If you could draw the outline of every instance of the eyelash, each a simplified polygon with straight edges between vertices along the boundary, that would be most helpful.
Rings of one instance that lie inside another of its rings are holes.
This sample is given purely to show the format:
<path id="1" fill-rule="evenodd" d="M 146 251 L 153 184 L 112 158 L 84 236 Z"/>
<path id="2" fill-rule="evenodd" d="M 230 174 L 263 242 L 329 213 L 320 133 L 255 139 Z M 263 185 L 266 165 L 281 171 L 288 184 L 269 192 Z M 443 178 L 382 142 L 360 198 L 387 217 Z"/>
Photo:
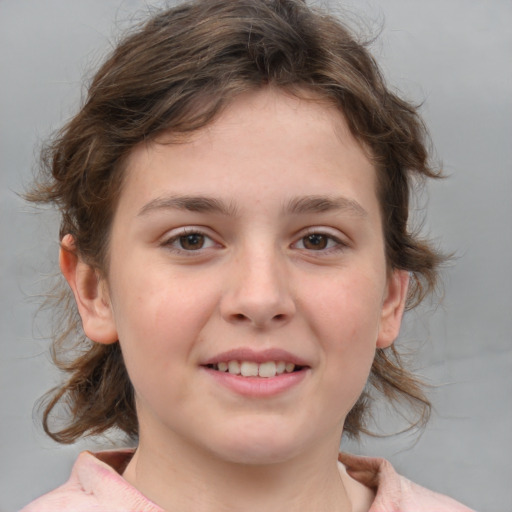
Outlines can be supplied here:
<path id="1" fill-rule="evenodd" d="M 297 241 L 292 244 L 292 247 L 300 243 L 304 244 L 305 240 L 311 237 L 323 237 L 323 239 L 327 241 L 327 247 L 318 249 L 309 249 L 305 247 L 298 249 L 305 251 L 309 253 L 319 253 L 319 255 L 325 255 L 340 252 L 344 250 L 348 247 L 348 243 L 345 242 L 339 238 L 329 233 L 322 231 L 318 229 L 311 229 L 300 237 Z M 331 245 L 329 248 L 329 243 Z"/>
<path id="2" fill-rule="evenodd" d="M 218 244 L 208 235 L 199 229 L 190 228 L 186 228 L 166 240 L 160 245 L 176 253 L 192 256 L 196 253 L 200 253 Z M 296 241 L 289 246 L 310 253 L 329 254 L 339 252 L 345 250 L 349 245 L 337 237 L 331 234 L 318 230 L 312 229 L 304 234 Z M 198 236 L 202 237 L 208 247 L 202 246 L 196 249 L 185 249 L 182 244 L 183 239 L 190 236 Z M 306 240 L 312 237 L 322 237 L 326 242 L 327 246 L 319 249 L 309 249 L 306 247 L 295 247 L 301 242 L 303 246 Z M 180 244 L 179 248 L 176 244 Z"/>
<path id="3" fill-rule="evenodd" d="M 202 250 L 207 249 L 217 244 L 211 237 L 202 231 L 198 229 L 189 228 L 185 228 L 185 229 L 165 240 L 161 245 L 166 248 L 178 254 L 184 254 L 192 256 L 194 253 L 198 253 Z M 201 247 L 197 249 L 187 249 L 182 246 L 180 242 L 185 238 L 193 235 L 200 236 L 209 241 L 207 247 Z M 180 244 L 181 247 L 176 246 L 175 244 Z"/>

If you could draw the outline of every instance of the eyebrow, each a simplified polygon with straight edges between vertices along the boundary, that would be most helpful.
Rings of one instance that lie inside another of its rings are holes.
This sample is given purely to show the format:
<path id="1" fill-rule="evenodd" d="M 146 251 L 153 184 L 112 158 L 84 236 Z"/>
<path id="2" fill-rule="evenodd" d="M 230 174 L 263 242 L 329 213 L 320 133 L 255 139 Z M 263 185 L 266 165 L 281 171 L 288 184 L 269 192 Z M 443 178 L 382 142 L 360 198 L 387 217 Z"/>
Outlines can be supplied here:
<path id="1" fill-rule="evenodd" d="M 155 198 L 143 206 L 137 216 L 143 216 L 156 211 L 174 209 L 202 213 L 217 213 L 225 216 L 236 217 L 238 214 L 238 208 L 233 204 L 227 203 L 220 199 L 204 196 L 173 195 L 164 197 Z M 287 203 L 284 209 L 284 213 L 293 214 L 321 213 L 331 211 L 345 211 L 358 217 L 365 217 L 369 214 L 357 201 L 341 196 L 333 197 L 321 195 L 294 197 Z"/>
<path id="2" fill-rule="evenodd" d="M 346 211 L 358 217 L 368 217 L 368 212 L 356 201 L 345 197 L 339 196 L 334 197 L 319 195 L 315 195 L 311 196 L 307 196 L 294 198 L 289 201 L 287 206 L 286 211 L 294 214 L 317 213 L 332 211 Z"/>
<path id="3" fill-rule="evenodd" d="M 215 198 L 204 196 L 196 196 L 180 195 L 178 196 L 169 196 L 157 198 L 152 200 L 143 206 L 137 216 L 142 216 L 155 211 L 172 209 L 183 210 L 202 213 L 216 213 L 227 216 L 237 216 L 237 208 L 232 204 L 225 203 L 224 201 Z"/>

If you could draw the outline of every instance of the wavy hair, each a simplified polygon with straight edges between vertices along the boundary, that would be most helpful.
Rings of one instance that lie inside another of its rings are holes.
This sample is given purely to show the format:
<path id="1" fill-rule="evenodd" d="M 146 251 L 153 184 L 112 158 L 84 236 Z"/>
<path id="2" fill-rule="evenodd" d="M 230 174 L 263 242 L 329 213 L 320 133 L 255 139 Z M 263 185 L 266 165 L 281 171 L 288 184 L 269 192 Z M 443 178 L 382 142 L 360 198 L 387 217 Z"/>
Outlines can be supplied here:
<path id="1" fill-rule="evenodd" d="M 78 256 L 99 271 L 106 274 L 111 222 L 123 184 L 123 163 L 133 147 L 165 132 L 182 136 L 209 125 L 237 95 L 269 85 L 299 96 L 306 91 L 336 106 L 345 117 L 352 133 L 375 161 L 388 267 L 410 271 L 412 278 L 407 307 L 414 307 L 436 287 L 437 269 L 443 258 L 427 241 L 419 238 L 408 226 L 409 198 L 414 182 L 439 176 L 428 160 L 428 134 L 416 108 L 388 89 L 376 63 L 367 49 L 340 20 L 299 0 L 197 0 L 158 12 L 122 39 L 94 76 L 79 112 L 42 150 L 40 173 L 27 197 L 31 202 L 55 204 L 61 215 L 60 236 L 73 235 Z M 55 306 L 62 316 L 55 331 L 52 349 L 54 361 L 66 375 L 66 381 L 46 396 L 43 420 L 45 431 L 58 442 L 69 443 L 84 435 L 103 433 L 114 426 L 135 439 L 139 433 L 133 391 L 119 344 L 98 345 L 85 337 L 69 289 L 60 295 Z M 431 409 L 420 381 L 406 369 L 396 348 L 377 349 L 367 388 L 346 419 L 344 432 L 354 437 L 366 431 L 373 387 L 394 403 L 405 402 L 418 416 L 413 425 L 425 424 Z M 53 427 L 50 420 L 59 403 L 67 409 L 67 424 Z"/>

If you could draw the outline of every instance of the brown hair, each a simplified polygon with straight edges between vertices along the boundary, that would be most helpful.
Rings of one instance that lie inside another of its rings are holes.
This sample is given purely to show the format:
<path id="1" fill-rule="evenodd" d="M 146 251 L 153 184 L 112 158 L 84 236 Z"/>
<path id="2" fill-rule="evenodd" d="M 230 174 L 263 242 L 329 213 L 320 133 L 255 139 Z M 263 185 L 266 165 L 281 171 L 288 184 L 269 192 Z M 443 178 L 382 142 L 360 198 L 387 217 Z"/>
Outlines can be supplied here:
<path id="1" fill-rule="evenodd" d="M 351 131 L 375 161 L 388 267 L 409 270 L 413 276 L 407 306 L 414 307 L 434 288 L 441 256 L 408 230 L 409 196 L 413 180 L 438 176 L 428 163 L 426 130 L 415 108 L 388 90 L 374 60 L 365 47 L 335 17 L 310 8 L 300 0 L 196 0 L 156 14 L 121 41 L 91 81 L 87 97 L 80 111 L 43 150 L 41 173 L 27 199 L 55 204 L 61 212 L 60 238 L 69 233 L 73 236 L 78 256 L 101 272 L 106 272 L 110 225 L 122 186 L 123 161 L 135 145 L 165 132 L 187 134 L 212 122 L 236 95 L 268 84 L 298 95 L 305 90 L 336 105 L 347 119 Z M 126 371 L 119 344 L 103 345 L 88 340 L 81 329 L 79 317 L 67 290 L 60 296 L 58 307 L 67 318 L 60 325 L 52 346 L 55 363 L 68 374 L 68 380 L 49 394 L 44 411 L 44 429 L 53 439 L 67 444 L 86 434 L 101 434 L 113 426 L 136 438 L 138 431 L 133 389 Z M 418 380 L 405 369 L 395 348 L 377 350 L 367 388 L 345 421 L 345 433 L 355 436 L 365 431 L 372 386 L 394 403 L 405 399 L 419 414 L 418 426 L 427 421 L 431 407 Z M 70 421 L 57 429 L 50 428 L 50 417 L 58 403 L 67 407 Z"/>

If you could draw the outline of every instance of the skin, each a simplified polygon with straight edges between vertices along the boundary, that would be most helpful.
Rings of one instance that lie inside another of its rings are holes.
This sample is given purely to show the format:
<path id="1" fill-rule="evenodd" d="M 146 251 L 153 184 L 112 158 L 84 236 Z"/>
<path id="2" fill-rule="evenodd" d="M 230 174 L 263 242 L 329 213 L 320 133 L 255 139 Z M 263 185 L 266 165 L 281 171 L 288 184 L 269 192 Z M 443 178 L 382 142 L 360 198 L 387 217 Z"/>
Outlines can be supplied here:
<path id="1" fill-rule="evenodd" d="M 170 144 L 168 138 L 136 146 L 127 160 L 124 186 L 112 225 L 108 273 L 106 280 L 74 254 L 72 237 L 64 237 L 60 266 L 75 294 L 86 335 L 100 343 L 120 342 L 135 391 L 141 442 L 123 477 L 163 508 L 188 511 L 325 510 L 361 511 L 369 509 L 373 494 L 338 468 L 337 455 L 345 417 L 365 386 L 376 348 L 389 346 L 398 335 L 408 283 L 408 273 L 387 268 L 374 167 L 349 130 L 341 112 L 322 102 L 296 98 L 270 88 L 238 97 L 213 124 L 193 135 L 189 141 Z M 281 348 L 306 363 L 302 380 L 284 391 L 270 396 L 245 396 L 223 385 L 204 366 L 205 362 L 232 348 L 256 352 Z M 329 207 L 319 208 L 317 197 L 324 198 Z M 190 197 L 208 198 L 191 206 Z"/>

